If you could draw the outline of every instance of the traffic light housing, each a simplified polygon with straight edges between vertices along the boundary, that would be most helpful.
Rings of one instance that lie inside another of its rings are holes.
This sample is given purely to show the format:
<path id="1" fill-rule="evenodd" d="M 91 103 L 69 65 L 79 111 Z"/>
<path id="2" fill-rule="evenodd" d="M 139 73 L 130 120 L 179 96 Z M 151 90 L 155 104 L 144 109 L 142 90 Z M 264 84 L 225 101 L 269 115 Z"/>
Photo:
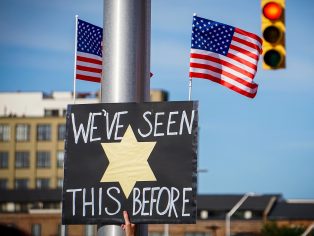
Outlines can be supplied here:
<path id="1" fill-rule="evenodd" d="M 286 31 L 285 22 L 285 0 L 261 0 L 262 18 L 262 25 L 263 47 L 263 68 L 266 70 L 281 69 L 286 67 L 286 60 L 285 37 L 285 29 Z"/>

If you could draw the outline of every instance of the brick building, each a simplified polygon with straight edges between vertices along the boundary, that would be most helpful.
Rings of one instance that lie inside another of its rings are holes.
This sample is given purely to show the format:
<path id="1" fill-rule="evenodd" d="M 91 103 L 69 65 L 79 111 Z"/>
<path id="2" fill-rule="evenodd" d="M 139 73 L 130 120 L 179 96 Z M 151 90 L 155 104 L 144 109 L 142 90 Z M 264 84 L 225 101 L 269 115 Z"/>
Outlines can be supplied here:
<path id="1" fill-rule="evenodd" d="M 42 190 L 36 189 L 17 189 L 2 191 L 0 195 L 0 204 L 1 208 L 0 223 L 16 227 L 34 236 L 40 235 L 44 236 L 61 235 L 61 211 L 60 207 L 61 197 L 61 189 L 46 189 Z M 249 197 L 240 207 L 231 218 L 231 235 L 245 235 L 250 236 L 259 235 L 260 231 L 264 224 L 270 221 L 276 222 L 280 226 L 285 225 L 291 227 L 302 227 L 305 229 L 314 223 L 314 201 L 305 200 L 293 201 L 286 200 L 279 194 L 262 195 Z M 226 228 L 225 218 L 228 211 L 240 200 L 243 195 L 199 195 L 197 198 L 198 207 L 197 224 L 175 224 L 171 225 L 149 224 L 149 236 L 162 236 L 167 226 L 171 236 L 224 236 Z M 75 236 L 75 235 L 90 236 L 96 234 L 96 226 L 88 225 L 71 225 L 65 227 L 65 231 L 64 235 Z M 20 207 L 2 207 L 9 204 L 18 206 Z"/>

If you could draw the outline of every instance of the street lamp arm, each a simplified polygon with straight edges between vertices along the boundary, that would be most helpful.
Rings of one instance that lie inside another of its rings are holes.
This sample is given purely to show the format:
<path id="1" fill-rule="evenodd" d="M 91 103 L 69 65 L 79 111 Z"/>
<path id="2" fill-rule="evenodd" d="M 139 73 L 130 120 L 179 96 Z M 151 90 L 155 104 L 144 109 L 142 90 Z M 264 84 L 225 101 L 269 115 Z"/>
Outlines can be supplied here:
<path id="1" fill-rule="evenodd" d="M 308 233 L 310 233 L 313 228 L 314 230 L 314 221 L 312 224 L 308 226 L 308 227 L 301 236 L 306 236 L 310 234 Z"/>
<path id="2" fill-rule="evenodd" d="M 227 216 L 231 217 L 239 208 L 246 200 L 249 197 L 254 195 L 254 193 L 246 193 L 233 207 L 227 214 Z"/>
<path id="3" fill-rule="evenodd" d="M 246 200 L 248 197 L 256 195 L 254 193 L 250 192 L 249 193 L 245 193 L 242 197 L 233 207 L 226 215 L 225 222 L 225 228 L 226 226 L 225 233 L 226 236 L 230 236 L 230 219 L 231 217 L 239 208 Z"/>

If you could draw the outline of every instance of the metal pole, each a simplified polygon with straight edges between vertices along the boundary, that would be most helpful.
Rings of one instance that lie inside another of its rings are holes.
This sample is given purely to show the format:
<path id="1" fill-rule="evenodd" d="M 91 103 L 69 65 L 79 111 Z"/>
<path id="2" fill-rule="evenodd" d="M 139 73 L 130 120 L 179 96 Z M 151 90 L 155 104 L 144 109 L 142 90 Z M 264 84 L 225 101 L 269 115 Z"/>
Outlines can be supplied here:
<path id="1" fill-rule="evenodd" d="M 76 74 L 77 58 L 77 43 L 78 27 L 78 15 L 75 15 L 75 43 L 75 47 L 74 52 L 75 50 L 74 57 L 74 64 L 73 81 L 73 104 L 77 103 L 76 102 Z"/>
<path id="2" fill-rule="evenodd" d="M 164 236 L 169 236 L 169 224 L 164 224 Z"/>
<path id="3" fill-rule="evenodd" d="M 314 221 L 312 224 L 308 226 L 308 227 L 301 236 L 306 236 L 310 234 L 308 233 L 310 233 L 313 228 L 314 230 Z"/>
<path id="4" fill-rule="evenodd" d="M 104 20 L 103 25 L 104 29 L 103 40 L 103 73 L 101 101 L 109 103 L 126 102 L 139 102 L 148 101 L 150 96 L 150 67 L 150 44 L 151 0 L 104 0 Z"/>
<path id="5" fill-rule="evenodd" d="M 61 235 L 61 236 L 65 236 L 66 235 L 65 230 L 66 232 L 66 225 L 64 225 L 62 224 L 60 229 L 61 233 L 60 231 Z"/>
<path id="6" fill-rule="evenodd" d="M 225 234 L 226 236 L 230 236 L 231 231 L 230 226 L 230 219 L 231 217 L 239 208 L 245 201 L 249 196 L 253 196 L 256 194 L 250 192 L 243 195 L 243 196 L 233 207 L 226 215 L 225 221 L 225 225 L 226 229 L 225 230 Z"/>
<path id="7" fill-rule="evenodd" d="M 190 78 L 189 81 L 189 87 L 188 100 L 191 101 L 192 87 L 192 78 Z"/>
<path id="8" fill-rule="evenodd" d="M 104 0 L 103 37 L 103 72 L 101 86 L 101 102 L 108 103 L 137 102 L 149 101 L 150 97 L 150 52 L 151 6 L 151 0 Z M 98 227 L 98 236 L 121 236 L 125 234 L 119 225 L 102 225 Z M 144 236 L 148 234 L 148 229 L 147 225 L 138 225 L 136 235 Z"/>

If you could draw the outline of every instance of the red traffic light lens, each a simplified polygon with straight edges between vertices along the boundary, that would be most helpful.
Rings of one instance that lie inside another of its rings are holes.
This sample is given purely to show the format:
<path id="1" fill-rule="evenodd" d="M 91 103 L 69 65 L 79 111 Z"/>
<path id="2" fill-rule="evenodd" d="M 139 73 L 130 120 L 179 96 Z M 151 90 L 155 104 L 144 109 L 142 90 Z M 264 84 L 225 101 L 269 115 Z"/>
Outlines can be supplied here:
<path id="1" fill-rule="evenodd" d="M 274 2 L 268 2 L 263 8 L 263 15 L 270 20 L 277 20 L 281 17 L 282 13 L 282 8 L 278 3 Z"/>

